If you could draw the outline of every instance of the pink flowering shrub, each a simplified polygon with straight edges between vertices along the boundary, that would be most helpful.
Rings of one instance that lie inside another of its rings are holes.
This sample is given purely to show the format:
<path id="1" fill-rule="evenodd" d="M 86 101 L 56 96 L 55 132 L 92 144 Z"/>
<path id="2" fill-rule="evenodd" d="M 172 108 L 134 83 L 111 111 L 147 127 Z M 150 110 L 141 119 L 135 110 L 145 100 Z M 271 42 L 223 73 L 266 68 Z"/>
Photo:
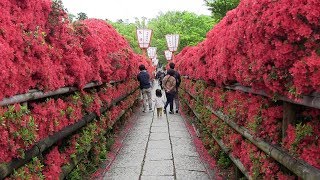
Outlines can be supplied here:
<path id="1" fill-rule="evenodd" d="M 95 112 L 99 117 L 101 107 L 106 107 L 112 104 L 111 102 L 123 97 L 134 90 L 138 87 L 138 82 L 132 79 L 123 83 L 110 86 L 101 87 L 101 89 L 98 93 L 94 91 L 87 93 L 80 93 L 78 92 L 72 95 L 66 97 L 55 99 L 49 99 L 44 102 L 31 103 L 28 107 L 19 105 L 19 104 L 12 106 L 0 108 L 0 130 L 1 138 L 0 143 L 2 147 L 0 150 L 0 162 L 9 162 L 14 158 L 23 158 L 25 151 L 33 147 L 35 143 L 43 139 L 60 131 L 64 128 L 77 122 L 87 113 Z M 121 104 L 120 109 L 125 109 L 132 104 L 132 100 Z M 114 115 L 119 114 L 117 110 Z M 134 96 L 139 96 L 136 92 Z"/>
<path id="2" fill-rule="evenodd" d="M 245 86 L 249 86 L 255 89 L 265 90 L 268 94 L 281 94 L 290 97 L 297 97 L 302 94 L 308 94 L 315 91 L 320 92 L 319 83 L 320 53 L 320 34 L 319 30 L 320 10 L 320 2 L 315 0 L 296 1 L 281 0 L 283 1 L 274 1 L 264 0 L 260 1 L 252 0 L 243 0 L 236 9 L 228 12 L 224 19 L 211 30 L 207 35 L 207 39 L 199 44 L 195 47 L 187 47 L 178 54 L 175 59 L 177 65 L 177 69 L 183 74 L 195 79 L 203 79 L 210 82 L 214 82 L 219 86 L 227 85 L 237 82 Z"/>
<path id="3" fill-rule="evenodd" d="M 303 114 L 306 120 L 310 121 L 306 123 L 300 123 L 296 125 L 289 125 L 289 126 L 286 132 L 287 134 L 286 138 L 283 141 L 283 147 L 287 149 L 290 153 L 309 163 L 317 168 L 320 168 L 320 141 L 319 137 L 320 135 L 320 125 L 319 121 L 320 117 L 320 110 L 308 109 L 303 112 Z"/>
<path id="4" fill-rule="evenodd" d="M 219 111 L 226 115 L 237 124 L 246 128 L 252 135 L 260 138 L 272 144 L 280 145 L 292 155 L 305 161 L 314 167 L 319 168 L 319 115 L 318 110 L 297 111 L 297 115 L 305 118 L 299 123 L 294 122 L 288 126 L 286 139 L 281 140 L 281 131 L 283 111 L 282 106 L 267 98 L 239 92 L 224 90 L 224 86 L 237 83 L 241 85 L 250 87 L 255 90 L 263 90 L 269 95 L 275 97 L 282 95 L 291 98 L 298 98 L 302 96 L 320 92 L 320 82 L 319 78 L 320 68 L 320 1 L 312 0 L 290 0 L 274 1 L 264 0 L 260 1 L 252 0 L 242 0 L 237 8 L 227 13 L 226 17 L 209 32 L 206 39 L 194 47 L 186 47 L 176 56 L 175 61 L 178 71 L 183 75 L 187 76 L 195 81 L 184 79 L 181 87 L 189 92 L 182 95 L 183 98 L 193 110 L 201 109 L 201 103 L 215 111 Z M 257 179 L 261 174 L 265 178 L 293 179 L 295 178 L 280 171 L 278 165 L 253 145 L 245 141 L 236 133 L 230 130 L 213 115 L 210 121 L 201 119 L 201 125 L 212 130 L 228 147 L 232 147 L 232 152 L 249 170 L 250 174 Z M 209 85 L 203 92 L 204 96 L 199 95 L 195 80 L 204 80 Z M 222 136 L 221 131 L 225 132 Z"/>
<path id="5" fill-rule="evenodd" d="M 119 98 L 123 98 L 138 87 L 138 83 L 134 79 L 120 84 L 115 84 L 111 86 L 102 87 L 100 92 L 92 91 L 85 93 L 78 93 L 59 99 L 50 99 L 45 102 L 32 104 L 30 109 L 24 106 L 17 105 L 6 108 L 0 108 L 1 131 L 3 139 L 0 142 L 2 147 L 0 151 L 0 162 L 4 163 L 9 162 L 14 158 L 22 158 L 24 151 L 32 147 L 37 142 L 60 131 L 67 126 L 74 124 L 79 120 L 87 113 L 95 112 L 100 116 L 100 120 L 95 120 L 85 127 L 79 132 L 57 143 L 52 149 L 45 153 L 45 159 L 39 165 L 42 169 L 34 171 L 35 166 L 32 162 L 17 170 L 18 174 L 13 174 L 11 178 L 14 179 L 18 177 L 22 174 L 26 174 L 28 177 L 41 178 L 42 174 L 46 179 L 54 179 L 60 176 L 62 171 L 62 167 L 73 161 L 75 157 L 84 153 L 89 153 L 86 150 L 94 144 L 98 144 L 106 140 L 104 136 L 108 128 L 112 128 L 119 116 L 124 114 L 124 110 L 131 108 L 139 95 L 139 91 L 132 93 L 123 100 L 116 104 L 104 114 L 100 114 L 100 108 L 111 105 L 111 101 L 117 100 Z M 104 97 L 110 92 L 116 93 L 112 98 L 110 102 L 105 104 L 101 104 L 100 96 Z M 96 153 L 107 153 L 102 152 L 98 149 L 92 149 Z M 130 112 L 125 117 L 129 118 Z M 109 89 L 109 91 L 104 91 L 104 89 Z M 37 124 L 37 128 L 32 126 Z M 25 132 L 20 134 L 15 133 Z M 97 106 L 96 101 L 99 105 Z"/>
<path id="6" fill-rule="evenodd" d="M 182 91 L 181 97 L 182 101 L 188 103 L 187 109 L 191 108 L 193 112 L 198 113 L 197 117 L 200 115 L 199 126 L 204 128 L 204 132 L 209 132 L 209 139 L 211 134 L 221 141 L 225 147 L 230 148 L 230 153 L 242 163 L 247 170 L 250 176 L 255 179 L 264 178 L 270 179 L 275 178 L 292 178 L 291 176 L 282 172 L 278 163 L 253 144 L 247 140 L 240 134 L 233 129 L 225 122 L 216 115 L 212 113 L 208 116 L 206 113 L 206 108 L 212 109 L 213 111 L 220 112 L 227 116 L 234 122 L 241 127 L 245 127 L 254 136 L 262 139 L 272 144 L 281 145 L 281 137 L 282 107 L 273 102 L 268 99 L 263 97 L 236 91 L 225 90 L 221 88 L 212 86 L 200 86 L 201 87 L 205 87 L 205 89 L 199 88 L 200 82 L 184 78 L 181 85 Z M 218 158 L 221 150 L 210 145 L 209 150 L 214 157 Z M 205 138 L 204 140 L 209 142 L 203 142 L 206 144 L 211 142 Z M 213 137 L 211 137 L 213 141 L 215 141 Z"/>
<path id="7" fill-rule="evenodd" d="M 59 151 L 57 146 L 56 146 L 46 155 L 45 164 L 46 165 L 43 171 L 43 175 L 44 175 L 46 179 L 48 179 L 52 180 L 57 179 L 62 171 L 61 166 L 62 168 L 62 165 L 66 164 L 66 157 L 62 154 Z"/>
<path id="8" fill-rule="evenodd" d="M 89 19 L 71 24 L 69 23 L 67 13 L 63 11 L 63 6 L 58 2 L 53 2 L 49 0 L 33 0 L 29 1 L 23 0 L 13 0 L 11 1 L 5 0 L 0 2 L 1 17 L 0 18 L 0 46 L 1 50 L 0 79 L 1 83 L 0 88 L 0 100 L 13 95 L 27 92 L 31 89 L 37 89 L 46 91 L 53 90 L 66 86 L 73 86 L 81 88 L 86 84 L 92 81 L 100 82 L 118 81 L 128 79 L 136 76 L 138 72 L 138 66 L 143 63 L 151 73 L 154 69 L 150 61 L 143 57 L 134 53 L 125 39 L 110 25 L 106 21 L 94 19 Z"/>

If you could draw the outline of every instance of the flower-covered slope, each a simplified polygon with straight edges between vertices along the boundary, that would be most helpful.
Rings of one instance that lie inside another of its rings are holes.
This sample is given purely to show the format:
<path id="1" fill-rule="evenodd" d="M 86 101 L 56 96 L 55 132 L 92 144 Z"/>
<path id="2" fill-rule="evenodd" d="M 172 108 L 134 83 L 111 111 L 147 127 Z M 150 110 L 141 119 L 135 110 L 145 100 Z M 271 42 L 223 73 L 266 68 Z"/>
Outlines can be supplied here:
<path id="1" fill-rule="evenodd" d="M 236 82 L 246 86 L 250 86 L 256 89 L 262 89 L 269 93 L 275 93 L 285 95 L 292 97 L 310 93 L 315 91 L 320 92 L 320 79 L 319 81 L 320 69 L 320 1 L 314 0 L 295 0 L 291 1 L 287 0 L 274 1 L 264 0 L 260 1 L 254 0 L 243 0 L 236 9 L 228 12 L 226 17 L 209 32 L 205 41 L 194 47 L 189 47 L 183 50 L 175 59 L 182 74 L 192 77 L 216 82 L 219 86 Z"/>
<path id="2" fill-rule="evenodd" d="M 134 77 L 138 71 L 138 66 L 140 63 L 145 64 L 148 69 L 152 70 L 151 63 L 146 58 L 134 53 L 124 38 L 116 32 L 114 28 L 103 20 L 91 19 L 74 23 L 69 23 L 67 14 L 59 1 L 41 0 L 33 0 L 29 1 L 23 0 L 5 0 L 0 2 L 0 46 L 1 50 L 0 57 L 1 61 L 0 66 L 0 99 L 14 95 L 26 92 L 31 89 L 37 89 L 46 91 L 53 90 L 66 86 L 71 86 L 82 87 L 90 81 L 107 82 L 111 80 L 123 80 L 129 77 Z"/>

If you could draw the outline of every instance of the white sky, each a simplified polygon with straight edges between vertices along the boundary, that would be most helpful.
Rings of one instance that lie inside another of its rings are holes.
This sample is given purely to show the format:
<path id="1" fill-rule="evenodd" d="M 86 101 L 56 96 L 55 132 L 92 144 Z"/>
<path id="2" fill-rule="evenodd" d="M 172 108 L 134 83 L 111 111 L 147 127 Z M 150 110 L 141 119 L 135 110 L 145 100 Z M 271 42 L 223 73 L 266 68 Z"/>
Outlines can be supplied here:
<path id="1" fill-rule="evenodd" d="M 87 14 L 89 18 L 110 19 L 108 20 L 115 21 L 121 19 L 125 20 L 134 21 L 135 16 L 138 18 L 145 17 L 149 19 L 156 17 L 161 12 L 165 13 L 168 11 L 186 11 L 193 12 L 199 15 L 202 14 L 206 15 L 210 15 L 210 12 L 204 4 L 204 0 L 62 0 L 64 7 L 68 9 L 69 13 L 76 15 L 80 12 L 83 12 Z"/>

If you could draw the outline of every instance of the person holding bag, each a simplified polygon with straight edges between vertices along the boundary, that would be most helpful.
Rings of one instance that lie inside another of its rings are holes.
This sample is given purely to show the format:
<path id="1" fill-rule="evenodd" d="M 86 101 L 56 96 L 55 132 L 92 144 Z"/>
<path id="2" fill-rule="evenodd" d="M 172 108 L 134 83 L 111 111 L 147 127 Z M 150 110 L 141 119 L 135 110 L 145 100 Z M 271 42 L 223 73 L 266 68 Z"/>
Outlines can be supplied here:
<path id="1" fill-rule="evenodd" d="M 167 72 L 167 74 L 164 78 L 162 83 L 166 94 L 167 101 L 164 107 L 164 113 L 166 113 L 166 109 L 169 104 L 170 104 L 170 114 L 174 114 L 173 109 L 173 102 L 176 91 L 176 80 L 174 76 L 175 75 L 175 71 L 171 69 L 170 68 Z"/>

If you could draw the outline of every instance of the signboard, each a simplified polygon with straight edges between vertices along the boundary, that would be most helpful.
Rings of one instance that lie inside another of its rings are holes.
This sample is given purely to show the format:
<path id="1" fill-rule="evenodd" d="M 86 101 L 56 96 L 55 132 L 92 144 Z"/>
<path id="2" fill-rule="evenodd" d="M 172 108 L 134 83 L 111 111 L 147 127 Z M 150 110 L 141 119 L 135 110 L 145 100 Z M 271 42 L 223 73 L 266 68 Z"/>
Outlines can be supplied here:
<path id="1" fill-rule="evenodd" d="M 149 47 L 152 34 L 152 30 L 150 29 L 137 29 L 137 35 L 139 46 L 141 49 L 145 49 Z"/>
<path id="2" fill-rule="evenodd" d="M 173 53 L 171 51 L 167 50 L 164 51 L 165 55 L 165 56 L 168 61 L 173 59 L 172 58 Z"/>
<path id="3" fill-rule="evenodd" d="M 168 50 L 170 50 L 172 52 L 178 51 L 177 50 L 179 43 L 179 34 L 169 34 L 165 36 L 167 44 Z"/>
<path id="4" fill-rule="evenodd" d="M 149 47 L 147 50 L 148 57 L 151 59 L 155 58 L 157 49 L 156 47 Z"/>

